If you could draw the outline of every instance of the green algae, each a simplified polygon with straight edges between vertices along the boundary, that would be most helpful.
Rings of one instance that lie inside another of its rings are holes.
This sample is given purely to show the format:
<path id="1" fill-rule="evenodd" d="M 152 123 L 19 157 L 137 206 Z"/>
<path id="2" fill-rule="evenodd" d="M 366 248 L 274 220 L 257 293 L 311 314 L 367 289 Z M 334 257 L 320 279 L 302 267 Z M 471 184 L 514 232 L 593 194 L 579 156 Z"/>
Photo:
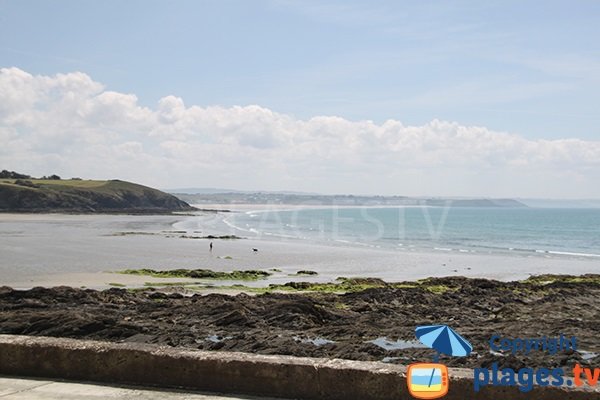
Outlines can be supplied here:
<path id="1" fill-rule="evenodd" d="M 568 275 L 544 274 L 540 275 L 533 275 L 528 278 L 524 280 L 520 281 L 520 283 L 525 284 L 546 285 L 556 283 L 590 284 L 596 285 L 600 285 L 600 274 L 587 274 L 578 276 Z"/>
<path id="2" fill-rule="evenodd" d="M 159 278 L 187 278 L 202 279 L 225 280 L 241 280 L 250 281 L 264 279 L 272 275 L 270 272 L 258 270 L 236 270 L 229 272 L 223 272 L 206 269 L 184 269 L 162 270 L 144 269 L 129 269 L 117 272 L 123 274 L 149 276 Z"/>

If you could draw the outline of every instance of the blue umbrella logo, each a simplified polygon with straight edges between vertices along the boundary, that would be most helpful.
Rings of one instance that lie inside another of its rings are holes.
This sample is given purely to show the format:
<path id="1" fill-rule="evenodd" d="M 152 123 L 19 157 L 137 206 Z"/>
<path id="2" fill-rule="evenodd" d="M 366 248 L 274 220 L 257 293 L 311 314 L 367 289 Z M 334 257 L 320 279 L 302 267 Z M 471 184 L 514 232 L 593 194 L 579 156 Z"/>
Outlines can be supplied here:
<path id="1" fill-rule="evenodd" d="M 416 337 L 425 345 L 437 351 L 437 353 L 434 357 L 434 362 L 438 361 L 440 353 L 452 356 L 468 356 L 473 349 L 472 345 L 469 342 L 448 326 L 444 325 L 430 325 L 426 326 L 418 326 L 416 329 Z"/>

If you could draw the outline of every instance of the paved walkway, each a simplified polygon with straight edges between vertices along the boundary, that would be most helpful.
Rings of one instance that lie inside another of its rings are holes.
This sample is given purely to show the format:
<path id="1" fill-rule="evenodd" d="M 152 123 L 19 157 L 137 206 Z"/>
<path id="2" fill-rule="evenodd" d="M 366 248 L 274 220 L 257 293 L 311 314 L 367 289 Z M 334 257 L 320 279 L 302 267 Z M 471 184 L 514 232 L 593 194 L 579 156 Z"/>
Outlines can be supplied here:
<path id="1" fill-rule="evenodd" d="M 98 384 L 62 382 L 42 379 L 24 378 L 17 378 L 0 376 L 0 400 L 42 400 L 117 399 L 152 400 L 268 400 L 254 397 L 193 393 L 181 391 L 146 389 L 116 386 L 103 386 Z"/>

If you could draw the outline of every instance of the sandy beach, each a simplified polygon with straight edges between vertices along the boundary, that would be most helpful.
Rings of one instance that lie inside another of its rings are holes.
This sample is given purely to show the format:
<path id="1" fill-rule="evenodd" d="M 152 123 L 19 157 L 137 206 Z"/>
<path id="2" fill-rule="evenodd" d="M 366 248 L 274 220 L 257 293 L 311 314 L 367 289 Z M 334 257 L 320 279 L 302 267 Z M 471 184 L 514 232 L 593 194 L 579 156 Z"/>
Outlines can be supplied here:
<path id="1" fill-rule="evenodd" d="M 526 256 L 409 249 L 396 250 L 285 238 L 244 236 L 224 221 L 229 213 L 200 212 L 195 215 L 143 216 L 117 215 L 0 215 L 0 252 L 3 256 L 0 286 L 0 333 L 66 337 L 159 344 L 189 348 L 403 363 L 431 361 L 432 352 L 415 341 L 414 330 L 417 325 L 449 323 L 475 344 L 471 357 L 441 359 L 449 366 L 489 368 L 492 363 L 515 369 L 524 367 L 562 367 L 574 364 L 596 366 L 600 351 L 597 340 L 599 279 L 596 262 L 587 258 L 540 254 Z M 490 351 L 488 340 L 497 331 L 508 337 L 559 335 L 577 336 L 580 346 L 578 350 L 549 355 L 541 352 L 518 356 Z M 245 280 L 204 279 L 126 274 L 117 271 L 145 268 L 167 271 L 179 268 L 219 271 L 250 270 L 269 272 L 267 279 Z M 333 290 L 314 289 L 307 282 L 327 283 Z M 546 277 L 523 281 L 533 275 L 560 274 L 559 278 Z M 338 290 L 342 282 L 349 282 L 352 289 Z M 314 275 L 296 275 L 299 270 L 314 271 Z"/>
<path id="2" fill-rule="evenodd" d="M 116 215 L 0 214 L 0 245 L 2 277 L 0 283 L 17 288 L 66 285 L 75 287 L 106 288 L 115 283 L 135 287 L 150 281 L 158 282 L 175 280 L 122 275 L 113 273 L 124 269 L 151 268 L 158 269 L 201 268 L 223 271 L 251 269 L 277 269 L 281 271 L 264 281 L 248 283 L 262 285 L 288 282 L 298 270 L 310 270 L 318 272 L 317 276 L 293 278 L 298 281 L 332 281 L 339 277 L 375 277 L 390 281 L 414 280 L 428 277 L 459 276 L 496 279 L 505 281 L 524 279 L 531 275 L 551 273 L 575 275 L 598 271 L 597 260 L 553 255 L 506 255 L 408 249 L 393 250 L 370 247 L 347 245 L 336 242 L 318 242 L 265 236 L 255 237 L 235 230 L 223 222 L 228 213 L 198 213 L 198 215 L 142 216 Z M 238 235 L 243 239 L 203 239 L 210 235 Z M 215 209 L 225 209 L 232 206 L 214 205 Z M 213 252 L 208 250 L 212 240 Z"/>

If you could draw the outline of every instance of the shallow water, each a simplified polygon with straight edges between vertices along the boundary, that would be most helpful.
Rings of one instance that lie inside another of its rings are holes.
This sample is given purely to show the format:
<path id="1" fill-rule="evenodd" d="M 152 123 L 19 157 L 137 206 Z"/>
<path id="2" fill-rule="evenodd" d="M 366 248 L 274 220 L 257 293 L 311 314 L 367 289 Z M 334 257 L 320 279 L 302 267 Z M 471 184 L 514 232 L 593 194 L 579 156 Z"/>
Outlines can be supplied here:
<path id="1" fill-rule="evenodd" d="M 292 238 L 347 244 L 370 247 L 394 249 L 403 251 L 415 248 L 441 252 L 520 253 L 527 255 L 557 255 L 590 258 L 600 261 L 600 209 L 561 209 L 503 208 L 425 207 L 402 207 L 368 208 L 329 207 L 321 209 L 311 209 L 252 211 L 230 215 L 226 220 L 229 225 L 247 234 L 258 236 Z"/>
<path id="2" fill-rule="evenodd" d="M 298 342 L 304 343 L 308 343 L 312 344 L 316 346 L 323 346 L 323 345 L 335 343 L 335 341 L 329 340 L 325 338 L 320 337 L 310 338 L 301 338 L 297 336 L 294 336 L 293 339 Z"/>
<path id="3" fill-rule="evenodd" d="M 365 246 L 349 243 L 253 235 L 236 230 L 226 223 L 233 214 L 208 214 L 193 216 L 144 216 L 39 214 L 29 215 L 0 214 L 0 284 L 23 288 L 39 285 L 50 286 L 65 284 L 94 288 L 109 287 L 110 282 L 125 282 L 124 276 L 106 277 L 97 273 L 132 268 L 171 269 L 176 268 L 203 268 L 224 271 L 239 269 L 265 269 L 276 268 L 282 270 L 267 280 L 242 283 L 250 285 L 282 284 L 291 281 L 332 281 L 341 276 L 366 276 L 377 277 L 390 281 L 412 280 L 432 276 L 456 276 L 487 277 L 504 280 L 523 279 L 530 274 L 551 273 L 600 273 L 600 262 L 596 258 L 533 253 L 527 254 L 515 252 L 502 254 L 481 252 L 468 253 L 417 249 L 402 251 L 384 246 Z M 210 235 L 236 234 L 247 238 L 238 240 L 213 240 L 189 238 Z M 320 275 L 310 277 L 294 276 L 298 270 L 316 270 Z M 213 251 L 208 251 L 211 240 L 215 245 Z M 143 285 L 143 279 L 137 285 Z"/>
<path id="4" fill-rule="evenodd" d="M 388 351 L 393 350 L 399 350 L 413 348 L 426 348 L 428 347 L 419 342 L 415 341 L 407 341 L 403 340 L 391 341 L 386 338 L 388 337 L 380 337 L 373 340 L 368 341 L 365 343 L 371 343 Z"/>
<path id="5" fill-rule="evenodd" d="M 234 338 L 231 336 L 224 336 L 214 335 L 210 335 L 206 337 L 205 340 L 208 341 L 215 343 L 219 343 L 223 341 L 228 340 Z"/>

